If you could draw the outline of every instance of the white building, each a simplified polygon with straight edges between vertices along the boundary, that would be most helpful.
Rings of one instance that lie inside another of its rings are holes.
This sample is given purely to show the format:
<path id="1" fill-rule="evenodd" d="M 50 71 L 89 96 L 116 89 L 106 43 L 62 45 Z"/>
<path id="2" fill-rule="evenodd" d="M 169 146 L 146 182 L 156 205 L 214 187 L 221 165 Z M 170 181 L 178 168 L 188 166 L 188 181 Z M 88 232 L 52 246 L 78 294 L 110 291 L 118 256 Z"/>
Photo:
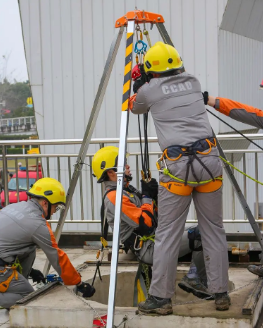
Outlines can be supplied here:
<path id="1" fill-rule="evenodd" d="M 213 95 L 227 97 L 261 108 L 263 93 L 259 91 L 258 86 L 263 76 L 263 1 L 259 0 L 136 0 L 19 0 L 26 56 L 35 109 L 39 139 L 70 139 L 83 137 L 95 96 L 113 37 L 117 32 L 114 26 L 116 20 L 127 12 L 137 8 L 163 15 L 166 28 L 183 59 L 187 71 L 193 74 L 200 80 L 203 90 L 207 90 Z M 125 37 L 123 39 L 92 138 L 119 137 L 125 50 Z M 85 219 L 90 218 L 89 166 L 83 168 L 84 197 L 88 200 L 85 204 Z M 225 182 L 224 219 L 232 219 L 232 207 L 231 189 L 227 181 Z M 80 147 L 68 146 L 41 147 L 42 153 L 77 153 Z M 225 133 L 231 130 L 210 115 L 209 118 L 216 133 Z M 131 115 L 129 133 L 129 137 L 138 136 L 137 118 Z M 248 183 L 248 200 L 253 212 L 255 191 L 254 183 Z M 79 218 L 80 212 L 78 205 L 79 189 L 77 189 L 73 204 L 75 220 Z M 101 195 L 99 188 L 96 188 L 95 214 L 98 220 Z M 68 177 L 67 164 L 62 161 L 62 182 L 68 187 Z M 235 225 L 230 224 L 227 228 L 232 231 L 249 230 L 248 225 Z M 155 25 L 150 33 L 152 44 L 160 39 Z M 71 230 L 88 228 L 85 224 L 72 224 L 64 228 Z M 222 117 L 236 127 L 243 130 L 252 128 Z M 238 219 L 243 219 L 244 215 L 236 199 L 236 214 Z M 52 161 L 51 166 L 53 177 L 57 178 L 56 165 Z M 155 136 L 154 126 L 150 120 L 149 136 Z M 236 165 L 242 167 L 241 156 L 236 158 Z M 234 147 L 244 148 L 249 146 L 243 142 Z M 88 152 L 93 153 L 98 147 L 90 146 Z M 139 150 L 137 146 L 129 146 L 129 151 Z M 254 165 L 253 158 L 248 161 L 248 165 Z M 190 217 L 194 219 L 194 213 L 192 209 Z M 241 183 L 244 178 L 237 176 Z M 263 194 L 260 189 L 261 200 Z M 233 144 L 227 146 L 233 148 Z"/>

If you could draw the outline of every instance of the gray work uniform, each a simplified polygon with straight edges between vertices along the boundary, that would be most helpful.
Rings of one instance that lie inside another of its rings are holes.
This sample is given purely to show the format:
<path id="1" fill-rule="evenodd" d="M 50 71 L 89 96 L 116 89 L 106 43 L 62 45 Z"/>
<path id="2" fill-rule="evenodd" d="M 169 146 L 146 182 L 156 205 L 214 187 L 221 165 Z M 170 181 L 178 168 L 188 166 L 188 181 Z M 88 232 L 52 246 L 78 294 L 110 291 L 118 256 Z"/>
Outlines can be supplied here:
<path id="1" fill-rule="evenodd" d="M 66 254 L 58 247 L 53 234 L 49 225 L 44 217 L 42 208 L 36 200 L 32 199 L 27 202 L 21 202 L 9 205 L 0 211 L 0 259 L 11 265 L 17 258 L 22 266 L 22 274 L 18 273 L 18 279 L 13 278 L 6 292 L 0 294 L 0 307 L 9 308 L 18 300 L 31 293 L 33 289 L 27 279 L 30 273 L 36 254 L 36 246 L 39 246 L 44 252 L 53 267 L 62 278 L 66 285 L 74 285 L 79 283 L 81 279 L 79 274 L 72 265 Z M 0 283 L 6 281 L 8 277 L 12 275 L 12 270 L 7 267 L 0 266 L 0 271 L 7 269 L 5 274 L 0 275 Z"/>
<path id="2" fill-rule="evenodd" d="M 158 203 L 158 227 L 155 234 L 155 246 L 153 266 L 153 276 L 150 291 L 151 295 L 164 298 L 171 298 L 174 293 L 174 282 L 176 278 L 176 270 L 181 238 L 184 232 L 184 227 L 192 198 L 197 212 L 198 225 L 201 233 L 209 291 L 213 293 L 221 293 L 228 290 L 228 258 L 226 237 L 222 219 L 222 188 L 214 192 L 201 193 L 194 190 L 190 196 L 183 196 L 172 193 L 163 186 L 159 186 Z M 213 134 L 204 105 L 200 83 L 195 77 L 185 72 L 179 75 L 161 78 L 153 78 L 149 83 L 144 85 L 139 89 L 131 111 L 136 114 L 141 114 L 150 111 L 153 118 L 160 147 L 162 151 L 170 146 L 189 146 L 201 139 L 212 138 Z M 208 155 L 197 155 L 215 177 L 222 176 L 222 166 L 215 146 Z M 188 156 L 183 156 L 175 161 L 165 160 L 171 175 L 185 180 Z M 193 168 L 198 181 L 203 181 L 211 179 L 208 173 L 196 159 L 193 162 Z M 160 173 L 160 181 L 164 182 L 175 181 L 168 176 Z M 197 181 L 191 168 L 187 181 Z"/>
<path id="3" fill-rule="evenodd" d="M 144 215 L 144 211 L 149 211 L 149 205 L 152 204 L 152 200 L 148 198 L 140 198 L 136 193 L 123 190 L 123 199 L 121 216 L 120 231 L 120 238 L 122 243 L 125 244 L 125 241 L 132 235 L 135 230 L 139 228 L 138 222 L 141 215 Z M 203 251 L 192 251 L 189 245 L 188 232 L 189 228 L 184 229 L 182 240 L 180 236 L 180 240 L 179 257 L 182 257 L 192 252 L 192 261 L 191 266 L 196 266 L 199 277 L 203 280 L 207 280 L 205 267 L 204 262 Z M 104 200 L 105 214 L 110 227 L 113 229 L 114 225 L 115 205 L 116 191 L 117 183 L 112 181 L 105 181 L 105 188 L 106 196 Z M 195 242 L 195 248 L 201 247 L 201 242 L 197 240 Z M 148 258 L 152 256 L 152 251 L 148 256 L 146 255 L 144 256 Z M 109 189 L 113 189 L 113 190 L 107 193 Z M 196 224 L 191 227 L 197 226 Z"/>

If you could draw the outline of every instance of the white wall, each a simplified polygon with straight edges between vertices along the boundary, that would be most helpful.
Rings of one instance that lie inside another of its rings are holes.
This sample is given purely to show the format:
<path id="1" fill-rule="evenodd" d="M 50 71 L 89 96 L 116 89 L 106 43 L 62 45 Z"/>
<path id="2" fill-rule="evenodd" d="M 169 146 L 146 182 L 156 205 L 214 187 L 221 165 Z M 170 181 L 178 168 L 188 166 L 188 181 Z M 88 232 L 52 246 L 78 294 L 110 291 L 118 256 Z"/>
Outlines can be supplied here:
<path id="1" fill-rule="evenodd" d="M 72 138 L 82 138 L 85 130 L 113 36 L 117 32 L 114 27 L 115 20 L 136 7 L 162 14 L 165 20 L 165 25 L 172 38 L 174 44 L 182 56 L 187 71 L 198 77 L 204 90 L 208 89 L 210 93 L 215 95 L 219 94 L 218 77 L 218 33 L 227 0 L 95 0 L 19 0 L 27 63 L 35 108 L 38 131 L 40 139 Z M 94 132 L 92 137 L 119 137 L 125 44 L 123 39 Z M 68 147 L 42 147 L 41 151 L 48 153 L 78 152 L 79 147 L 72 146 Z M 89 167 L 84 167 L 83 180 L 85 192 L 83 196 L 89 198 Z M 131 116 L 129 132 L 129 137 L 138 136 L 137 117 Z M 62 182 L 68 187 L 66 180 L 68 175 L 67 163 L 62 160 Z M 74 198 L 74 218 L 78 220 L 80 213 L 77 202 L 79 187 Z M 157 30 L 155 26 L 150 33 L 152 44 L 159 39 Z M 100 199 L 100 190 L 96 188 L 95 193 L 97 214 L 99 209 Z M 215 131 L 219 132 L 219 123 L 216 118 L 209 117 Z M 90 218 L 90 204 L 86 201 L 85 208 L 86 219 Z M 155 130 L 151 119 L 148 136 L 155 136 Z M 56 163 L 51 163 L 51 174 L 56 178 Z M 87 229 L 82 225 L 71 225 L 68 229 Z M 94 152 L 98 148 L 90 146 L 88 153 Z M 134 151 L 136 146 L 131 146 L 128 151 Z"/>

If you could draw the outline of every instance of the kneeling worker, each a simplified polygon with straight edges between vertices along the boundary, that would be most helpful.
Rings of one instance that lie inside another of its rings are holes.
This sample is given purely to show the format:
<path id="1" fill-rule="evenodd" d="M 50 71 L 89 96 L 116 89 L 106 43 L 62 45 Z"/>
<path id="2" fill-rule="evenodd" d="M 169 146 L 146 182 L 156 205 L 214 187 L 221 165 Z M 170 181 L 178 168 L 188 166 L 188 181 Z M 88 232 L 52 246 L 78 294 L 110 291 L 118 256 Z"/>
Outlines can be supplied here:
<path id="1" fill-rule="evenodd" d="M 42 178 L 37 181 L 27 193 L 30 198 L 26 203 L 25 201 L 9 205 L 0 211 L 0 306 L 4 308 L 9 308 L 18 301 L 35 290 L 27 280 L 30 276 L 34 282 L 45 282 L 45 278 L 41 272 L 32 268 L 36 254 L 36 246 L 40 247 L 46 255 L 51 264 L 58 274 L 62 278 L 65 285 L 77 285 L 77 290 L 81 293 L 83 297 L 90 297 L 95 293 L 95 289 L 88 284 L 81 281 L 81 277 L 71 263 L 66 253 L 59 249 L 52 231 L 47 221 L 58 210 L 64 208 L 66 200 L 65 190 L 60 182 L 51 178 Z"/>
<path id="2" fill-rule="evenodd" d="M 136 255 L 138 260 L 149 265 L 153 265 L 153 256 L 154 244 L 153 240 L 155 231 L 157 224 L 157 213 L 154 212 L 153 201 L 157 199 L 158 189 L 158 184 L 156 180 L 152 179 L 147 183 L 142 180 L 142 193 L 134 187 L 129 184 L 132 179 L 130 172 L 130 167 L 126 163 L 125 178 L 123 192 L 122 207 L 120 229 L 120 237 L 121 241 L 124 245 L 126 251 L 130 250 Z M 188 292 L 192 293 L 196 296 L 202 298 L 208 298 L 212 295 L 208 292 L 207 285 L 207 280 L 200 236 L 198 237 L 198 229 L 197 225 L 189 229 L 185 229 L 182 239 L 179 253 L 179 257 L 185 256 L 193 251 L 191 267 L 187 275 L 179 282 L 179 287 Z M 105 187 L 105 192 L 102 207 L 102 219 L 106 218 L 109 225 L 113 229 L 114 225 L 115 205 L 117 182 L 117 167 L 118 147 L 109 146 L 100 149 L 94 156 L 92 162 L 92 170 L 99 183 L 104 183 Z M 140 242 L 142 236 L 144 240 L 141 246 Z"/>

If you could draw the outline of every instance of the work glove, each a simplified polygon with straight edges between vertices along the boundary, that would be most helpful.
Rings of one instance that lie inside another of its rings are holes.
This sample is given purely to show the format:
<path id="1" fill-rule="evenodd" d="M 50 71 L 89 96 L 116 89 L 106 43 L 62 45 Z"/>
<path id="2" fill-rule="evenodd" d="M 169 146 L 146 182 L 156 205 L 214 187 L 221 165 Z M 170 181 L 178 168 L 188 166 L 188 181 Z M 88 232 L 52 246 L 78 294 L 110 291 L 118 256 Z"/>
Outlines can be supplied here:
<path id="1" fill-rule="evenodd" d="M 204 103 L 206 106 L 208 103 L 209 98 L 209 94 L 206 90 L 203 94 L 202 92 L 203 95 Z"/>
<path id="2" fill-rule="evenodd" d="M 32 278 L 33 282 L 37 282 L 38 283 L 42 282 L 45 283 L 46 281 L 45 277 L 44 276 L 40 270 L 37 270 L 32 268 L 30 273 L 29 276 L 30 277 Z"/>
<path id="3" fill-rule="evenodd" d="M 158 183 L 155 178 L 150 178 L 152 179 L 148 182 L 144 181 L 146 180 L 141 180 L 141 189 L 142 195 L 145 195 L 151 198 L 156 201 L 157 201 L 158 191 Z"/>
<path id="4" fill-rule="evenodd" d="M 133 85 L 133 92 L 136 93 L 138 92 L 138 89 L 142 87 L 146 82 L 144 79 L 140 78 L 139 78 L 136 80 L 135 81 Z"/>
<path id="5" fill-rule="evenodd" d="M 133 96 L 129 98 L 128 103 L 128 109 L 131 110 L 133 109 L 133 104 L 136 99 L 137 94 L 134 94 Z"/>
<path id="6" fill-rule="evenodd" d="M 146 235 L 147 236 L 152 235 L 154 231 L 154 226 L 150 227 L 145 224 L 143 216 L 142 215 L 139 219 L 139 228 L 137 230 L 138 234 L 142 236 Z"/>
<path id="7" fill-rule="evenodd" d="M 81 284 L 76 286 L 77 288 L 77 292 L 81 293 L 82 294 L 81 296 L 85 298 L 91 297 L 95 294 L 95 290 L 96 291 L 94 287 L 89 284 L 85 282 L 81 282 Z"/>

